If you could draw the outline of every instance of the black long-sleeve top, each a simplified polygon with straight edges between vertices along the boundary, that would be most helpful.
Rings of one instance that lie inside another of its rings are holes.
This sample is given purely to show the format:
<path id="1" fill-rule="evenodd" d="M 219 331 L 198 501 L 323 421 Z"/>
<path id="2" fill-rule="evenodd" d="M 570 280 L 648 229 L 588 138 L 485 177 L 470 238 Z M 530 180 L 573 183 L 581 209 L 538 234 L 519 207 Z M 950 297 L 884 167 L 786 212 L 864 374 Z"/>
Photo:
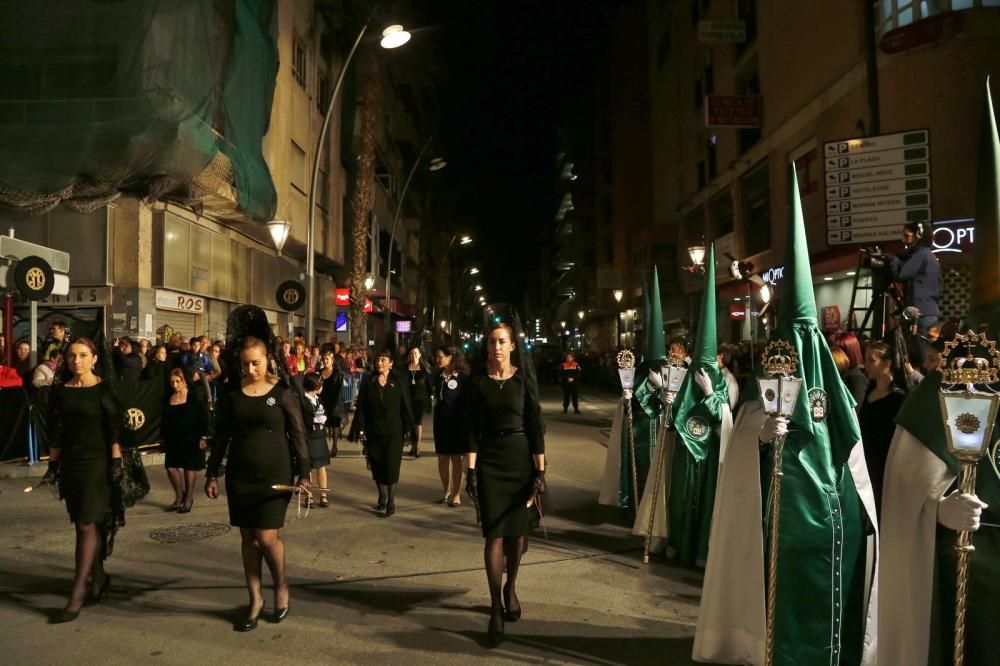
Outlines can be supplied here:
<path id="1" fill-rule="evenodd" d="M 296 392 L 282 385 L 276 385 L 264 396 L 248 396 L 239 389 L 227 392 L 221 399 L 217 415 L 212 450 L 207 466 L 207 477 L 217 477 L 223 458 L 229 453 L 228 469 L 261 478 L 274 469 L 286 468 L 287 461 L 278 460 L 277 456 L 288 455 L 292 463 L 291 467 L 301 477 L 308 477 L 311 467 L 305 432 L 300 399 Z M 286 446 L 272 446 L 280 439 Z"/>
<path id="2" fill-rule="evenodd" d="M 369 437 L 380 437 L 407 434 L 414 435 L 415 429 L 409 392 L 404 388 L 396 375 L 390 373 L 384 387 L 379 384 L 377 372 L 367 376 L 362 380 L 355 405 L 356 411 L 352 422 L 349 440 L 356 441 L 362 433 Z"/>
<path id="3" fill-rule="evenodd" d="M 108 382 L 102 381 L 91 387 L 73 387 L 62 385 L 53 387 L 49 404 L 49 448 L 60 448 L 60 461 L 64 463 L 76 460 L 111 459 L 111 444 L 119 442 L 123 423 L 123 412 L 119 401 Z"/>
<path id="4" fill-rule="evenodd" d="M 532 382 L 526 381 L 519 371 L 503 382 L 482 375 L 471 378 L 467 405 L 469 452 L 477 452 L 480 441 L 503 432 L 522 431 L 527 438 L 531 455 L 539 455 L 545 453 L 544 430 L 537 388 Z"/>

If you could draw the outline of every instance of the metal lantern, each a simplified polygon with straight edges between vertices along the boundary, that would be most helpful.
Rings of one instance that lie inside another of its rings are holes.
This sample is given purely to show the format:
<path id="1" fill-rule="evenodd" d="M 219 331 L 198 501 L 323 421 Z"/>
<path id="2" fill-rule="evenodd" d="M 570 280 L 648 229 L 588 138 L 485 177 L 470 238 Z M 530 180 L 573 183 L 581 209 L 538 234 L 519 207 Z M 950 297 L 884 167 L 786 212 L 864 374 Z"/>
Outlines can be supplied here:
<path id="1" fill-rule="evenodd" d="M 684 379 L 687 373 L 687 369 L 684 365 L 682 360 L 674 358 L 669 358 L 664 370 L 664 390 L 672 394 L 676 394 L 679 390 Z"/>
<path id="2" fill-rule="evenodd" d="M 773 417 L 791 417 L 802 386 L 802 380 L 794 376 L 798 368 L 798 357 L 795 349 L 788 341 L 776 340 L 768 344 L 763 355 L 762 366 L 767 376 L 758 379 L 762 403 L 767 414 Z M 772 666 L 774 654 L 774 626 L 775 628 L 780 505 L 782 482 L 782 459 L 785 434 L 780 434 L 775 438 L 772 453 L 772 473 L 768 567 L 768 587 L 766 620 L 765 665 Z"/>
<path id="3" fill-rule="evenodd" d="M 945 345 L 939 402 L 949 451 L 960 463 L 958 482 L 959 493 L 975 494 L 977 464 L 987 454 L 1000 406 L 1000 394 L 996 391 L 1000 380 L 1000 355 L 996 348 L 996 342 L 988 339 L 985 333 L 970 332 L 959 334 Z M 974 549 L 971 531 L 959 531 L 955 547 L 957 553 L 955 628 L 953 662 L 956 666 L 964 665 L 964 634 L 967 603 L 967 588 L 969 560 Z M 965 346 L 964 355 L 955 351 L 961 346 Z M 983 354 L 977 357 L 976 350 Z"/>
<path id="4" fill-rule="evenodd" d="M 635 368 L 635 354 L 630 350 L 626 349 L 618 352 L 617 359 L 618 369 L 623 391 L 623 398 L 630 457 L 631 469 L 633 511 L 638 509 L 638 490 L 636 452 L 633 429 L 633 416 L 631 396 L 634 384 Z"/>
<path id="5" fill-rule="evenodd" d="M 794 376 L 798 363 L 797 353 L 790 343 L 779 340 L 770 343 L 764 351 L 763 366 L 766 376 L 758 378 L 761 399 L 766 413 L 773 417 L 779 416 L 789 418 L 792 414 L 802 386 L 802 380 Z"/>

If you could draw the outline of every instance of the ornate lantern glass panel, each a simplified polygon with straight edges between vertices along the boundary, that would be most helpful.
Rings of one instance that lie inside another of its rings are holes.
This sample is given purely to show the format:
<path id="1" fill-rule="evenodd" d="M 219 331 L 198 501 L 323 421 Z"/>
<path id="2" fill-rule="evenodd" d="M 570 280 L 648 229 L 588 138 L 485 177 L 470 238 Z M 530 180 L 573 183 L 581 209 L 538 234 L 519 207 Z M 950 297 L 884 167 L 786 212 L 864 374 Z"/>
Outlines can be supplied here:
<path id="1" fill-rule="evenodd" d="M 666 366 L 665 387 L 667 391 L 675 393 L 679 391 L 681 385 L 687 373 L 687 369 L 681 365 L 670 363 Z"/>
<path id="2" fill-rule="evenodd" d="M 798 367 L 797 353 L 790 343 L 778 339 L 768 344 L 765 350 L 762 365 L 766 375 L 757 379 L 763 404 L 767 414 L 774 416 L 791 417 L 803 382 L 794 375 Z"/>
<path id="3" fill-rule="evenodd" d="M 940 404 L 945 424 L 946 437 L 949 450 L 956 458 L 973 457 L 976 461 L 984 455 L 990 442 L 1000 403 L 1000 395 L 961 390 L 960 392 L 940 392 Z"/>

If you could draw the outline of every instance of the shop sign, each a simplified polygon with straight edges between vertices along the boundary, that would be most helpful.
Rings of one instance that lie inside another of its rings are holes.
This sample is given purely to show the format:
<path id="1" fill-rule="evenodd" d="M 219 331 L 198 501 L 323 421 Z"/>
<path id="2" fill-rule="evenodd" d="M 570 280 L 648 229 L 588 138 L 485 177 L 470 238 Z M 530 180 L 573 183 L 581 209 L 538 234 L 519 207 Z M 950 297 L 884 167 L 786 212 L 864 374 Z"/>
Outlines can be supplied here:
<path id="1" fill-rule="evenodd" d="M 744 21 L 735 20 L 723 21 L 703 20 L 698 23 L 699 31 L 699 41 L 705 43 L 742 43 L 746 41 L 746 27 Z"/>
<path id="2" fill-rule="evenodd" d="M 364 308 L 364 312 L 367 313 L 372 313 L 373 311 L 373 305 L 372 301 L 368 298 L 365 299 Z"/>
<path id="3" fill-rule="evenodd" d="M 729 319 L 732 321 L 744 321 L 746 318 L 746 307 L 741 303 L 734 302 L 730 303 L 729 312 Z"/>
<path id="4" fill-rule="evenodd" d="M 825 332 L 835 332 L 840 330 L 842 322 L 840 308 L 836 305 L 822 307 L 822 327 Z"/>
<path id="5" fill-rule="evenodd" d="M 773 285 L 783 278 L 783 274 L 784 266 L 776 266 L 763 271 L 760 274 L 765 283 Z"/>
<path id="6" fill-rule="evenodd" d="M 346 332 L 348 329 L 348 312 L 338 312 L 336 316 L 335 328 L 336 332 Z"/>
<path id="7" fill-rule="evenodd" d="M 347 307 L 350 303 L 350 288 L 336 288 L 335 293 L 335 305 L 338 307 Z"/>
<path id="8" fill-rule="evenodd" d="M 971 248 L 974 243 L 974 218 L 939 221 L 933 222 L 933 253 L 960 253 Z"/>
<path id="9" fill-rule="evenodd" d="M 159 289 L 155 290 L 155 304 L 158 309 L 170 310 L 174 311 L 201 314 L 205 312 L 205 303 L 203 297 L 195 296 Z"/>
<path id="10" fill-rule="evenodd" d="M 760 123 L 760 96 L 733 96 L 707 95 L 705 104 L 706 122 L 707 127 L 758 127 Z"/>
<path id="11" fill-rule="evenodd" d="M 395 322 L 395 329 L 397 333 L 412 333 L 412 320 L 399 320 Z"/>

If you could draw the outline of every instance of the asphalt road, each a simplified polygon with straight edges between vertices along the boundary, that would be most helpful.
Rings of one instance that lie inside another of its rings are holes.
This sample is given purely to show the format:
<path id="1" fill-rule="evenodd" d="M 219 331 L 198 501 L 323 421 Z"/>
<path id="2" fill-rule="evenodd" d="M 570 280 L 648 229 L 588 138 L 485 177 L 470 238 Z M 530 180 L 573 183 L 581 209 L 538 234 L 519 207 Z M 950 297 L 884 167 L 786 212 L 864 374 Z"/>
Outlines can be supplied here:
<path id="1" fill-rule="evenodd" d="M 254 633 L 234 633 L 231 623 L 244 614 L 247 599 L 242 577 L 238 530 L 229 530 L 225 500 L 209 501 L 200 493 L 191 514 L 164 512 L 173 497 L 158 457 L 146 458 L 153 491 L 131 511 L 106 568 L 113 578 L 109 599 L 85 608 L 77 622 L 50 626 L 48 616 L 66 603 L 73 571 L 73 531 L 64 509 L 46 490 L 25 495 L 23 471 L 5 464 L 0 471 L 0 520 L 4 526 L 0 549 L 0 655 L 8 664 L 332 664 L 465 664 L 469 663 L 688 664 L 702 574 L 658 561 L 641 563 L 641 540 L 630 535 L 623 514 L 596 504 L 614 401 L 609 395 L 584 392 L 581 415 L 563 415 L 554 389 L 543 390 L 548 465 L 547 538 L 534 538 L 523 561 L 517 584 L 524 618 L 507 626 L 507 640 L 497 648 L 486 647 L 489 599 L 482 563 L 482 539 L 469 501 L 455 509 L 436 503 L 441 491 L 427 417 L 423 457 L 404 460 L 395 516 L 381 519 L 371 509 L 376 493 L 356 445 L 345 443 L 331 466 L 332 506 L 296 520 L 294 504 L 283 533 L 291 585 L 291 617 L 279 625 L 262 621 Z M 273 597 L 268 587 L 266 613 L 273 609 Z"/>

